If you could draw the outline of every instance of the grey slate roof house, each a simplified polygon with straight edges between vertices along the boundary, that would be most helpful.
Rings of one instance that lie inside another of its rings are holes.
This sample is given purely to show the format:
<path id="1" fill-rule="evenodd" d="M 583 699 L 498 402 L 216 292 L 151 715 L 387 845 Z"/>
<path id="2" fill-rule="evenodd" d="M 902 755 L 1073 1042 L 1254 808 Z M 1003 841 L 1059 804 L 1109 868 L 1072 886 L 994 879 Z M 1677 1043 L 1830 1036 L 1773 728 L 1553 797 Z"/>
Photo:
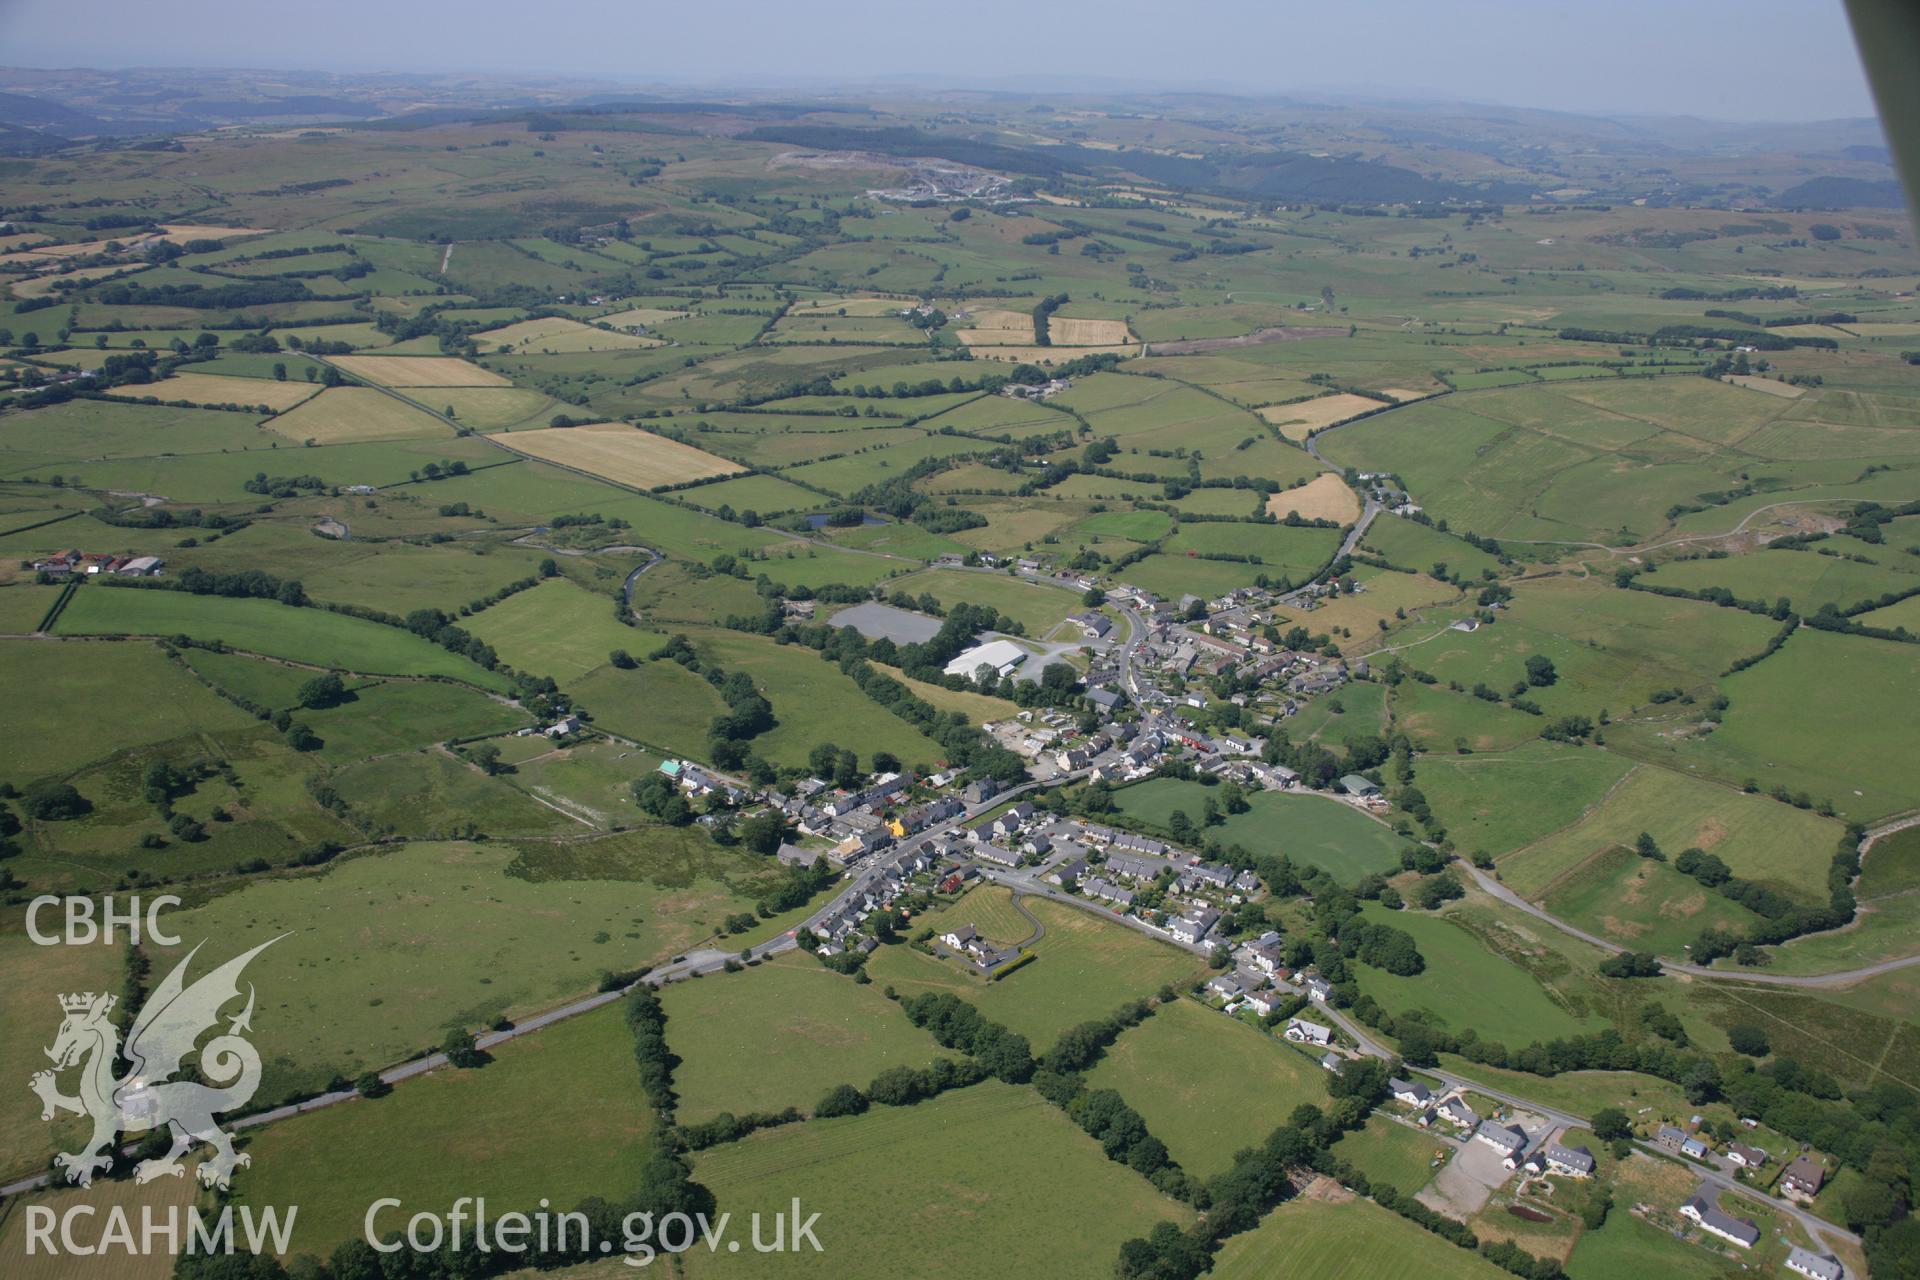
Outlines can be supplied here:
<path id="1" fill-rule="evenodd" d="M 779 862 L 786 865 L 810 868 L 823 856 L 814 851 L 807 850 L 783 841 L 777 851 L 776 857 Z"/>
<path id="2" fill-rule="evenodd" d="M 1780 1181 L 1780 1189 L 1791 1198 L 1810 1200 L 1818 1194 L 1825 1181 L 1825 1169 L 1807 1154 L 1801 1154 L 1786 1167 Z"/>
<path id="3" fill-rule="evenodd" d="M 1760 1239 L 1760 1232 L 1752 1221 L 1727 1214 L 1709 1199 L 1704 1186 L 1679 1207 L 1678 1213 L 1700 1226 L 1703 1231 L 1728 1241 L 1742 1248 L 1750 1248 Z"/>
<path id="4" fill-rule="evenodd" d="M 1525 1148 L 1528 1140 L 1524 1131 L 1488 1120 L 1480 1123 L 1474 1132 L 1473 1139 L 1493 1147 L 1504 1155 L 1511 1157 Z"/>
<path id="5" fill-rule="evenodd" d="M 1790 1270 L 1811 1280 L 1844 1280 L 1845 1270 L 1841 1263 L 1829 1256 L 1816 1254 L 1795 1245 L 1790 1250 L 1784 1265 Z"/>
<path id="6" fill-rule="evenodd" d="M 1389 1078 L 1389 1088 L 1395 1100 L 1411 1106 L 1424 1107 L 1431 1101 L 1432 1096 L 1431 1091 L 1418 1082 L 1395 1078 Z"/>

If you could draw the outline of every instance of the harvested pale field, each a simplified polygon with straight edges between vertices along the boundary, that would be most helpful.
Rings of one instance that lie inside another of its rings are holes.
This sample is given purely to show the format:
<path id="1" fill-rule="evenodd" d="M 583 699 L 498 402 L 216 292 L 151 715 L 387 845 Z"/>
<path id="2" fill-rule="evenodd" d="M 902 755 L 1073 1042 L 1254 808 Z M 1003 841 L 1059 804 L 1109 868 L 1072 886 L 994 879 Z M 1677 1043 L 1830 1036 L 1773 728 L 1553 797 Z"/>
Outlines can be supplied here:
<path id="1" fill-rule="evenodd" d="M 616 350 L 630 350 L 660 345 L 661 340 L 624 332 L 610 332 L 566 317 L 543 317 L 484 332 L 474 337 L 484 351 L 496 351 L 505 348 L 517 354 L 534 353 L 573 354 Z"/>
<path id="2" fill-rule="evenodd" d="M 1054 315 L 1049 320 L 1049 336 L 1053 345 L 1078 347 L 1122 345 L 1133 340 L 1125 322 L 1121 320 L 1072 318 Z"/>
<path id="3" fill-rule="evenodd" d="M 166 224 L 164 233 L 157 238 L 179 243 L 200 239 L 220 239 L 239 236 L 250 236 L 267 234 L 270 229 L 192 224 Z"/>
<path id="4" fill-rule="evenodd" d="M 463 425 L 485 432 L 546 426 L 556 410 L 566 407 L 543 392 L 522 387 L 487 387 L 483 388 L 446 388 L 414 392 L 414 398 L 452 416 Z"/>
<path id="5" fill-rule="evenodd" d="M 1402 402 L 1424 398 L 1436 393 L 1431 390 L 1419 390 L 1391 387 L 1381 388 L 1381 393 L 1392 397 L 1397 401 Z"/>
<path id="6" fill-rule="evenodd" d="M 1341 393 L 1300 402 L 1262 407 L 1257 411 L 1264 420 L 1279 427 L 1283 436 L 1290 440 L 1301 440 L 1320 429 L 1384 407 L 1382 402 L 1360 395 Z"/>
<path id="7" fill-rule="evenodd" d="M 152 383 L 116 387 L 107 394 L 119 398 L 157 397 L 163 401 L 183 400 L 198 405 L 265 405 L 277 412 L 288 410 L 315 395 L 321 388 L 313 383 L 183 372 Z"/>
<path id="8" fill-rule="evenodd" d="M 83 242 L 52 244 L 37 247 L 28 251 L 31 255 L 49 257 L 72 257 L 87 256 L 105 252 L 108 244 L 113 241 L 103 239 Z"/>
<path id="9" fill-rule="evenodd" d="M 968 316 L 964 322 L 967 327 L 956 327 L 954 332 L 961 342 L 969 346 L 1015 344 L 1028 345 L 1034 342 L 1034 327 L 1032 317 L 1029 313 L 992 309 L 983 309 Z"/>
<path id="10" fill-rule="evenodd" d="M 1016 347 L 971 346 L 973 358 L 1043 365 L 1066 362 L 1089 355 L 1111 353 L 1125 357 L 1136 356 L 1141 352 L 1137 344 L 1095 347 L 1023 346 Z"/>
<path id="11" fill-rule="evenodd" d="M 638 326 L 653 326 L 688 317 L 687 311 L 642 307 L 600 317 L 600 322 L 611 325 L 617 329 L 626 329 Z"/>
<path id="12" fill-rule="evenodd" d="M 1326 472 L 1304 485 L 1271 495 L 1266 505 L 1267 513 L 1283 520 L 1289 512 L 1295 512 L 1304 519 L 1331 519 L 1343 524 L 1350 524 L 1360 516 L 1362 508 L 1359 498 L 1338 475 Z"/>
<path id="13" fill-rule="evenodd" d="M 328 357 L 329 361 L 343 371 L 378 385 L 396 387 L 509 386 L 509 380 L 461 359 L 445 356 L 383 356 L 362 355 Z"/>
<path id="14" fill-rule="evenodd" d="M 1005 330 L 1032 334 L 1032 318 L 1029 312 L 990 308 L 969 312 L 965 317 L 968 327 L 986 330 Z"/>
<path id="15" fill-rule="evenodd" d="M 571 428 L 547 428 L 495 437 L 500 443 L 529 456 L 582 471 L 625 485 L 646 489 L 747 470 L 739 464 L 624 423 L 610 422 Z"/>
<path id="16" fill-rule="evenodd" d="M 1912 322 L 1883 322 L 1861 321 L 1845 326 L 1862 338 L 1903 338 L 1920 337 L 1920 323 Z"/>
<path id="17" fill-rule="evenodd" d="M 1726 377 L 1726 381 L 1735 385 L 1783 398 L 1798 398 L 1804 394 L 1804 388 L 1779 381 L 1751 375 L 1734 375 Z"/>
<path id="18" fill-rule="evenodd" d="M 453 432 L 436 417 L 370 387 L 341 387 L 328 389 L 269 422 L 270 428 L 276 433 L 299 444 L 309 440 L 321 445 L 415 438 L 453 437 Z"/>

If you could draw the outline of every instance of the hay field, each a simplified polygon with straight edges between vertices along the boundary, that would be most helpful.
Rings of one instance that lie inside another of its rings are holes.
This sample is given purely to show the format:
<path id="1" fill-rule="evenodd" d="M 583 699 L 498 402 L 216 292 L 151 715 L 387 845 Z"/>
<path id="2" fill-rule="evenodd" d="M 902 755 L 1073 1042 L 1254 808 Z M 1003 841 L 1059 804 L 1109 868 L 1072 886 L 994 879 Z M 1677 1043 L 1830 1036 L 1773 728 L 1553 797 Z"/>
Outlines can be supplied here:
<path id="1" fill-rule="evenodd" d="M 1359 395 L 1342 393 L 1295 403 L 1262 407 L 1257 412 L 1266 422 L 1280 427 L 1282 436 L 1290 440 L 1302 440 L 1317 430 L 1383 407 L 1381 402 Z"/>
<path id="2" fill-rule="evenodd" d="M 402 387 L 509 386 L 509 380 L 458 358 L 443 356 L 335 356 L 328 360 L 345 372 L 382 386 Z"/>
<path id="3" fill-rule="evenodd" d="M 1034 334 L 1032 316 L 1028 312 L 989 308 L 984 308 L 967 314 L 965 327 L 956 326 L 956 333 L 964 341 L 984 343 L 1032 343 Z M 967 336 L 969 332 L 980 335 L 970 340 Z"/>
<path id="4" fill-rule="evenodd" d="M 1306 484 L 1271 495 L 1266 504 L 1267 513 L 1282 519 L 1290 512 L 1296 512 L 1304 519 L 1331 519 L 1347 525 L 1359 517 L 1362 509 L 1359 498 L 1338 475 L 1326 472 Z"/>
<path id="5" fill-rule="evenodd" d="M 448 410 L 461 424 L 482 432 L 544 426 L 562 405 L 542 391 L 518 387 L 483 387 L 479 388 L 449 388 L 415 392 L 414 398 L 444 411 Z"/>
<path id="6" fill-rule="evenodd" d="M 547 428 L 499 437 L 501 443 L 528 456 L 570 467 L 629 486 L 647 488 L 745 471 L 740 464 L 622 423 L 601 423 L 572 428 Z"/>
<path id="7" fill-rule="evenodd" d="M 1049 336 L 1053 345 L 1078 347 L 1124 345 L 1134 340 L 1123 320 L 1074 318 L 1055 315 L 1049 321 Z"/>
<path id="8" fill-rule="evenodd" d="M 118 1280 L 165 1280 L 173 1274 L 174 1255 L 162 1246 L 144 1254 L 130 1250 L 124 1253 L 116 1246 L 100 1245 L 110 1262 L 96 1256 L 89 1263 L 43 1244 L 28 1254 L 26 1203 L 46 1207 L 57 1215 L 83 1206 L 98 1218 L 75 1225 L 79 1242 L 103 1229 L 109 1212 L 125 1212 L 137 1231 L 143 1212 L 150 1212 L 157 1222 L 165 1223 L 169 1209 L 184 1209 L 195 1202 L 198 1183 L 191 1175 L 178 1178 L 160 1178 L 141 1187 L 130 1179 L 104 1179 L 87 1190 L 58 1183 L 58 1189 L 37 1191 L 0 1220 L 0 1271 L 16 1280 L 67 1280 L 83 1274 L 112 1274 Z M 202 1147 L 187 1159 L 189 1169 L 197 1164 Z M 236 1222 L 235 1236 L 243 1234 Z"/>
<path id="9" fill-rule="evenodd" d="M 625 329 L 637 326 L 654 326 L 671 321 L 686 318 L 689 313 L 683 310 L 673 310 L 660 308 L 640 307 L 600 317 L 599 322 L 611 325 L 617 329 Z"/>
<path id="10" fill-rule="evenodd" d="M 388 440 L 439 437 L 452 438 L 453 432 L 431 415 L 370 387 L 341 387 L 328 389 L 269 422 L 271 431 L 299 444 L 311 439 L 322 445 Z"/>
<path id="11" fill-rule="evenodd" d="M 1788 399 L 1796 399 L 1804 394 L 1804 388 L 1768 378 L 1749 375 L 1732 375 L 1725 378 L 1727 382 L 1752 390 Z"/>
<path id="12" fill-rule="evenodd" d="M 661 340 L 624 332 L 610 332 L 566 317 L 543 317 L 480 333 L 474 339 L 485 349 L 509 348 L 515 353 L 543 353 L 576 354 L 600 351 L 631 350 L 661 345 Z"/>
<path id="13" fill-rule="evenodd" d="M 321 389 L 314 383 L 182 372 L 152 383 L 114 388 L 110 394 L 117 398 L 157 397 L 163 401 L 183 400 L 199 405 L 265 405 L 277 412 L 284 412 L 314 396 Z"/>
<path id="14" fill-rule="evenodd" d="M 238 236 L 250 236 L 268 234 L 270 228 L 260 228 L 191 224 L 166 224 L 164 233 L 156 238 L 183 244 L 194 239 L 221 239 Z"/>
<path id="15" fill-rule="evenodd" d="M 1401 402 L 1423 398 L 1436 393 L 1432 390 L 1419 390 L 1395 387 L 1386 387 L 1381 389 L 1382 394 L 1388 395 Z"/>

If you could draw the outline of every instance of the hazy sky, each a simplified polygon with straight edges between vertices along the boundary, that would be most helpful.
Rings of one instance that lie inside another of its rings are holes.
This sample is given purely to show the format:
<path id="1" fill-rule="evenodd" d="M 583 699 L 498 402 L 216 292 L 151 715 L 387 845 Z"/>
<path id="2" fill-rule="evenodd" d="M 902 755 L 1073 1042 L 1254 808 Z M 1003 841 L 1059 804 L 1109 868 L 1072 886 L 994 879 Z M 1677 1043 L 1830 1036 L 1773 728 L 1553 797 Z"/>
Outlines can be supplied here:
<path id="1" fill-rule="evenodd" d="M 1588 112 L 1690 114 L 1730 120 L 1798 120 L 1874 114 L 1840 0 L 1317 0 L 678 0 L 332 0 L 294 7 L 242 0 L 0 0 L 0 64 L 20 66 L 206 66 L 336 70 L 566 72 L 650 82 L 756 85 L 863 83 L 919 78 L 934 86 L 1208 88 L 1232 92 L 1383 91 Z"/>

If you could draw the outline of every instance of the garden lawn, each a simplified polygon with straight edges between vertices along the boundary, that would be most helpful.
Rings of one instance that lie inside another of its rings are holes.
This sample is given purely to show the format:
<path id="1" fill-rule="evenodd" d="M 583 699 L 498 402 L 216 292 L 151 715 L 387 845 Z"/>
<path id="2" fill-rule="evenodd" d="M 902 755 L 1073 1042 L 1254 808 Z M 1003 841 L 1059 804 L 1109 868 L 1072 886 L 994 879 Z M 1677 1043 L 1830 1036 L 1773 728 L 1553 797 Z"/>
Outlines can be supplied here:
<path id="1" fill-rule="evenodd" d="M 681 1061 L 674 1074 L 680 1120 L 694 1124 L 724 1112 L 741 1115 L 793 1107 L 810 1112 L 825 1092 L 842 1082 L 864 1089 L 871 1079 L 891 1066 L 926 1066 L 938 1053 L 937 1045 L 874 985 L 862 985 L 821 965 L 813 955 L 794 952 L 743 971 L 670 985 L 662 995 L 668 1016 L 667 1043 Z"/>

